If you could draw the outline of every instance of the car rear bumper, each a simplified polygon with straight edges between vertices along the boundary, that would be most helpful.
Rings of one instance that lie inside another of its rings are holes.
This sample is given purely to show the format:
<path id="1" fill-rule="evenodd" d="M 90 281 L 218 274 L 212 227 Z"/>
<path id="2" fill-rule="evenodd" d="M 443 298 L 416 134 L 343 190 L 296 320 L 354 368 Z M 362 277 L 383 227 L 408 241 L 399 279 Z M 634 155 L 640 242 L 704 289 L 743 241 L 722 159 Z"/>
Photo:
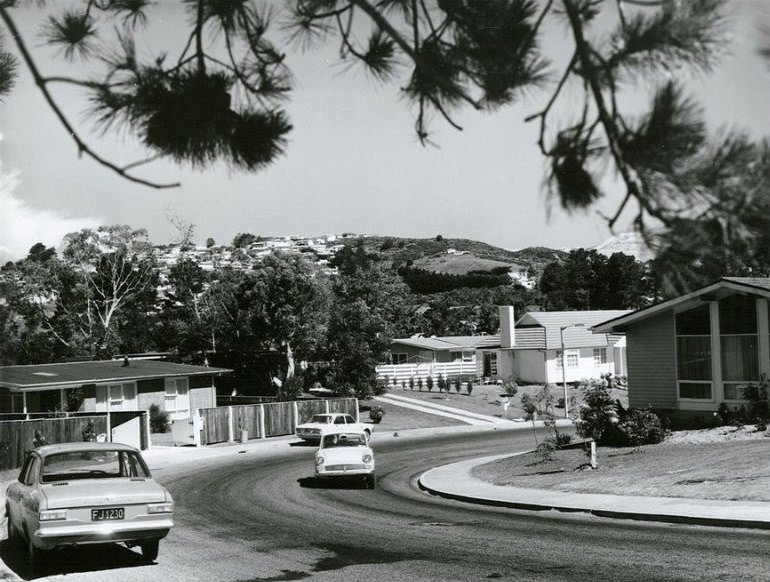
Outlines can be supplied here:
<path id="1" fill-rule="evenodd" d="M 57 525 L 47 524 L 32 534 L 33 544 L 40 549 L 49 550 L 60 547 L 89 544 L 138 541 L 164 538 L 174 525 L 173 517 L 169 516 L 162 519 L 155 519 L 143 522 L 108 522 L 72 524 L 62 523 Z"/>

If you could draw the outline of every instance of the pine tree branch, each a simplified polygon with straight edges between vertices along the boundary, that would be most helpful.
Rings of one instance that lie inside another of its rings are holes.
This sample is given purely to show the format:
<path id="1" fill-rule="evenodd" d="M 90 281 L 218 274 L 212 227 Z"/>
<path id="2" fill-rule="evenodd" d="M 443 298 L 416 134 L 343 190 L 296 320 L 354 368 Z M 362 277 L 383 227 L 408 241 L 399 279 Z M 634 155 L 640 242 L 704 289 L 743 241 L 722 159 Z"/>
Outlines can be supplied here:
<path id="1" fill-rule="evenodd" d="M 156 183 L 129 174 L 124 167 L 120 167 L 104 158 L 91 149 L 80 137 L 78 133 L 61 110 L 46 86 L 46 78 L 42 76 L 17 27 L 6 8 L 0 6 L 0 17 L 10 32 L 19 51 L 36 84 L 40 90 L 49 106 L 75 142 L 80 155 L 84 154 L 100 164 L 110 169 L 122 177 L 132 182 L 158 189 L 178 187 L 180 183 Z"/>

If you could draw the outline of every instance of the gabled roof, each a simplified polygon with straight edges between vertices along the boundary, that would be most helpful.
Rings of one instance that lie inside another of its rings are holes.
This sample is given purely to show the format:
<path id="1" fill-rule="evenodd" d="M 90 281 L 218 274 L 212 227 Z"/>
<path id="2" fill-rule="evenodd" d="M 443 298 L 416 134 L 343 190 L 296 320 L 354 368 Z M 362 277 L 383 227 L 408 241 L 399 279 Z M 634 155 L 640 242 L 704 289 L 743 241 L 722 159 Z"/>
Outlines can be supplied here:
<path id="1" fill-rule="evenodd" d="M 99 384 L 115 382 L 123 382 L 171 377 L 211 375 L 219 375 L 233 371 L 228 369 L 172 363 L 153 360 L 130 360 L 128 367 L 121 361 L 108 360 L 110 361 L 94 361 L 12 366 L 0 367 L 0 387 L 18 390 L 36 390 L 72 387 L 88 384 Z"/>
<path id="2" fill-rule="evenodd" d="M 592 328 L 609 320 L 629 314 L 632 310 L 595 310 L 591 311 L 567 311 L 529 312 L 523 315 L 516 323 L 515 333 L 516 337 L 516 348 L 521 346 L 520 338 L 529 329 L 544 329 L 544 344 L 540 349 L 562 349 L 561 338 L 563 329 L 564 347 L 568 348 L 589 347 L 602 347 L 610 345 L 615 338 L 610 338 L 602 334 L 594 334 Z"/>
<path id="3" fill-rule="evenodd" d="M 672 299 L 615 318 L 595 327 L 597 333 L 623 332 L 627 326 L 687 303 L 696 301 L 706 296 L 718 298 L 735 293 L 746 293 L 763 297 L 770 298 L 770 277 L 724 277 L 719 281 Z"/>

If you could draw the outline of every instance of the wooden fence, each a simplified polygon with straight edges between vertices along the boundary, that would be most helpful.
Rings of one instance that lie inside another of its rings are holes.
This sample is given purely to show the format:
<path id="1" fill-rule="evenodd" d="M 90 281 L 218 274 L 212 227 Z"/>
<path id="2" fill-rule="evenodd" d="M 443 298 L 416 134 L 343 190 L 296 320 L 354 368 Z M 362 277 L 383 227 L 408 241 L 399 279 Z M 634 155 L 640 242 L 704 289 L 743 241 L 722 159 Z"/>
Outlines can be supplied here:
<path id="1" fill-rule="evenodd" d="M 94 423 L 94 429 L 96 434 L 106 433 L 107 429 L 106 414 L 97 416 L 80 416 L 76 417 L 30 420 L 13 420 L 0 422 L 0 469 L 4 470 L 16 468 L 21 466 L 25 452 L 42 444 L 40 436 L 44 439 L 46 444 L 84 441 L 83 432 L 90 420 Z"/>
<path id="2" fill-rule="evenodd" d="M 51 444 L 84 441 L 85 430 L 89 422 L 93 422 L 93 435 L 107 434 L 107 413 L 92 413 L 88 415 L 78 414 L 69 414 L 65 416 L 31 419 L 8 419 L 9 414 L 0 419 L 0 470 L 14 469 L 21 466 L 26 451 L 45 444 Z M 149 445 L 149 435 L 145 429 L 147 411 L 118 411 L 110 413 L 111 427 L 114 428 L 137 417 L 141 419 L 139 436 L 140 448 L 145 450 Z"/>
<path id="3" fill-rule="evenodd" d="M 290 402 L 281 402 L 199 409 L 201 442 L 204 445 L 241 439 L 242 431 L 246 431 L 245 437 L 250 439 L 289 435 L 294 433 L 296 425 L 308 421 L 313 414 L 341 412 L 358 418 L 358 400 L 354 398 L 344 398 L 340 399 L 325 399 Z"/>

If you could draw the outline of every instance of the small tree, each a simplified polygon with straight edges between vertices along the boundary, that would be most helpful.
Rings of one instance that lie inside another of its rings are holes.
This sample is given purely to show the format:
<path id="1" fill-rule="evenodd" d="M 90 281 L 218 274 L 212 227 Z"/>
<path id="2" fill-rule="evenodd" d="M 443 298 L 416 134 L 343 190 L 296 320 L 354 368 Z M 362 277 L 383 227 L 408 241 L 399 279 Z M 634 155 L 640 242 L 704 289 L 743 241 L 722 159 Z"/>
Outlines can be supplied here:
<path id="1" fill-rule="evenodd" d="M 437 384 L 438 382 L 438 386 L 439 392 L 443 392 L 448 389 L 447 388 L 447 383 L 443 375 L 439 373 Z"/>
<path id="2" fill-rule="evenodd" d="M 168 428 L 169 414 L 165 411 L 161 411 L 159 406 L 156 404 L 151 404 L 149 408 L 150 420 L 150 428 L 152 433 L 163 433 L 167 432 Z"/>
<path id="3" fill-rule="evenodd" d="M 536 445 L 538 444 L 535 421 L 537 416 L 537 404 L 534 398 L 529 394 L 524 393 L 521 398 L 521 403 L 526 419 L 532 421 L 533 433 Z"/>
<path id="4" fill-rule="evenodd" d="M 472 393 L 473 389 L 473 382 L 470 380 L 469 379 L 466 383 L 466 388 L 467 394 L 469 397 Z"/>
<path id="5" fill-rule="evenodd" d="M 412 390 L 413 392 L 415 385 L 415 381 L 414 377 L 410 377 L 409 380 L 409 384 L 410 390 Z"/>
<path id="6" fill-rule="evenodd" d="M 426 386 L 428 391 L 431 392 L 434 385 L 434 382 L 432 376 L 428 375 L 426 379 Z"/>
<path id="7" fill-rule="evenodd" d="M 577 427 L 577 432 L 581 437 L 594 440 L 599 444 L 614 444 L 618 442 L 618 431 L 617 426 L 620 420 L 621 410 L 618 405 L 612 398 L 608 387 L 601 383 L 595 383 L 587 389 L 580 411 L 580 421 Z"/>
<path id="8" fill-rule="evenodd" d="M 418 391 L 422 391 L 423 385 L 423 381 L 422 377 L 418 377 L 417 382 Z M 432 382 L 431 385 L 432 387 Z"/>
<path id="9" fill-rule="evenodd" d="M 453 381 L 454 387 L 458 395 L 461 391 L 461 381 L 459 377 L 455 377 Z"/>
<path id="10" fill-rule="evenodd" d="M 512 376 L 504 380 L 502 386 L 503 393 L 510 398 L 514 397 L 518 392 L 518 384 Z"/>
<path id="11" fill-rule="evenodd" d="M 369 415 L 370 420 L 374 423 L 379 423 L 382 419 L 385 414 L 385 410 L 381 406 L 377 405 L 370 408 Z"/>

